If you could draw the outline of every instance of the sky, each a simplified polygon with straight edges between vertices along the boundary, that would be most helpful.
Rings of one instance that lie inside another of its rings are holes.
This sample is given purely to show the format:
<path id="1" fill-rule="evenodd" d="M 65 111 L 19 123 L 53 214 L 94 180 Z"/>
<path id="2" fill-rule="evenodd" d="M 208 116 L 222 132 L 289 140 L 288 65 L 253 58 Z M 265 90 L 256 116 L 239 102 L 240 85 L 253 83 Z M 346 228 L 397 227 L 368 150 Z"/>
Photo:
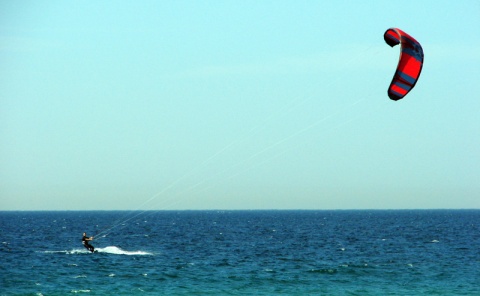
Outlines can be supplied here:
<path id="1" fill-rule="evenodd" d="M 480 1 L 85 1 L 20 1 L 0 2 L 0 210 L 91 210 L 314 209 L 480 209 L 480 94 L 478 90 L 480 74 Z M 387 97 L 387 90 L 398 62 L 399 48 L 387 46 L 383 33 L 392 26 L 402 29 L 421 42 L 425 55 L 425 63 L 418 84 L 404 99 L 394 102 Z"/>

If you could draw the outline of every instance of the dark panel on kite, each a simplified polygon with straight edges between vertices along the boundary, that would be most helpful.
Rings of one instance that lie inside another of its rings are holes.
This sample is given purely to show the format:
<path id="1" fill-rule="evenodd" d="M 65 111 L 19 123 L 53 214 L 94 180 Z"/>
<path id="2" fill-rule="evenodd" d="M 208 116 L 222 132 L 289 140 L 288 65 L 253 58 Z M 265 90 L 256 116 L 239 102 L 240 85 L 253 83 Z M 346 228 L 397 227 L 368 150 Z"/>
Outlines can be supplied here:
<path id="1" fill-rule="evenodd" d="M 398 28 L 390 28 L 385 32 L 384 37 L 386 43 L 392 47 L 400 43 L 400 56 L 398 65 L 394 76 L 388 90 L 388 94 L 391 100 L 401 100 L 415 85 L 420 75 L 422 69 L 424 58 L 423 50 L 420 44 L 412 37 Z"/>

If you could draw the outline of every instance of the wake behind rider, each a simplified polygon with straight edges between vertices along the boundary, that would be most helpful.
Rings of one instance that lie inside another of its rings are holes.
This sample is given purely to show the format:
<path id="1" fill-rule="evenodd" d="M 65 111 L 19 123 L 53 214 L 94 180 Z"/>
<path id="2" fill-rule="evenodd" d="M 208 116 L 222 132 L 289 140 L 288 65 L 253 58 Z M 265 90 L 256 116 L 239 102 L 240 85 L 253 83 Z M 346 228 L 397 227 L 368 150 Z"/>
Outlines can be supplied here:
<path id="1" fill-rule="evenodd" d="M 92 241 L 94 237 L 93 236 L 91 237 L 87 237 L 86 233 L 85 232 L 83 233 L 82 242 L 83 244 L 89 251 L 94 252 L 94 247 L 88 243 L 90 242 L 88 241 Z"/>

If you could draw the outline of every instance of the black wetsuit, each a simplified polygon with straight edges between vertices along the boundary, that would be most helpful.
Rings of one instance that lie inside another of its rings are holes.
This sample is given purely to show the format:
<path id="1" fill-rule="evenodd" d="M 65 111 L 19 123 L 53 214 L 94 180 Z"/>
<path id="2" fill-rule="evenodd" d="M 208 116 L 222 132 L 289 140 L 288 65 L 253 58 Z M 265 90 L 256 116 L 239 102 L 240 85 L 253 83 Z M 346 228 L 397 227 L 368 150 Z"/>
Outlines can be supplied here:
<path id="1" fill-rule="evenodd" d="M 87 236 L 83 236 L 82 238 L 82 242 L 83 244 L 89 251 L 94 252 L 94 248 L 93 246 L 89 244 L 89 240 L 87 240 L 88 238 Z"/>

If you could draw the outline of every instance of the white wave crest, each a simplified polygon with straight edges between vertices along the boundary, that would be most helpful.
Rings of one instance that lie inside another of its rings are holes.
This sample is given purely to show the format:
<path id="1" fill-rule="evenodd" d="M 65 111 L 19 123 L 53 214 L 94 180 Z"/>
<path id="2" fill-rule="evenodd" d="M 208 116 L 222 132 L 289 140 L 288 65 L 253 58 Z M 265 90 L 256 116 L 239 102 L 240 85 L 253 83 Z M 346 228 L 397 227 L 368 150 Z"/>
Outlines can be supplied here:
<path id="1" fill-rule="evenodd" d="M 125 255 L 152 255 L 154 254 L 148 252 L 142 251 L 127 251 L 115 246 L 107 246 L 109 247 L 101 248 L 95 248 L 95 253 L 104 253 L 108 254 Z M 53 251 L 44 251 L 44 253 L 49 253 L 74 254 L 90 254 L 91 252 L 85 249 L 71 249 L 73 250 Z"/>
<path id="2" fill-rule="evenodd" d="M 54 254 L 58 253 L 63 254 L 86 254 L 91 252 L 85 249 L 71 249 L 73 250 L 69 250 L 53 251 L 43 251 L 43 253 L 49 253 Z"/>
<path id="3" fill-rule="evenodd" d="M 100 253 L 105 253 L 123 255 L 151 255 L 153 254 L 143 251 L 128 251 L 122 250 L 122 249 L 115 246 L 107 246 L 109 247 L 101 248 L 94 249 Z"/>

